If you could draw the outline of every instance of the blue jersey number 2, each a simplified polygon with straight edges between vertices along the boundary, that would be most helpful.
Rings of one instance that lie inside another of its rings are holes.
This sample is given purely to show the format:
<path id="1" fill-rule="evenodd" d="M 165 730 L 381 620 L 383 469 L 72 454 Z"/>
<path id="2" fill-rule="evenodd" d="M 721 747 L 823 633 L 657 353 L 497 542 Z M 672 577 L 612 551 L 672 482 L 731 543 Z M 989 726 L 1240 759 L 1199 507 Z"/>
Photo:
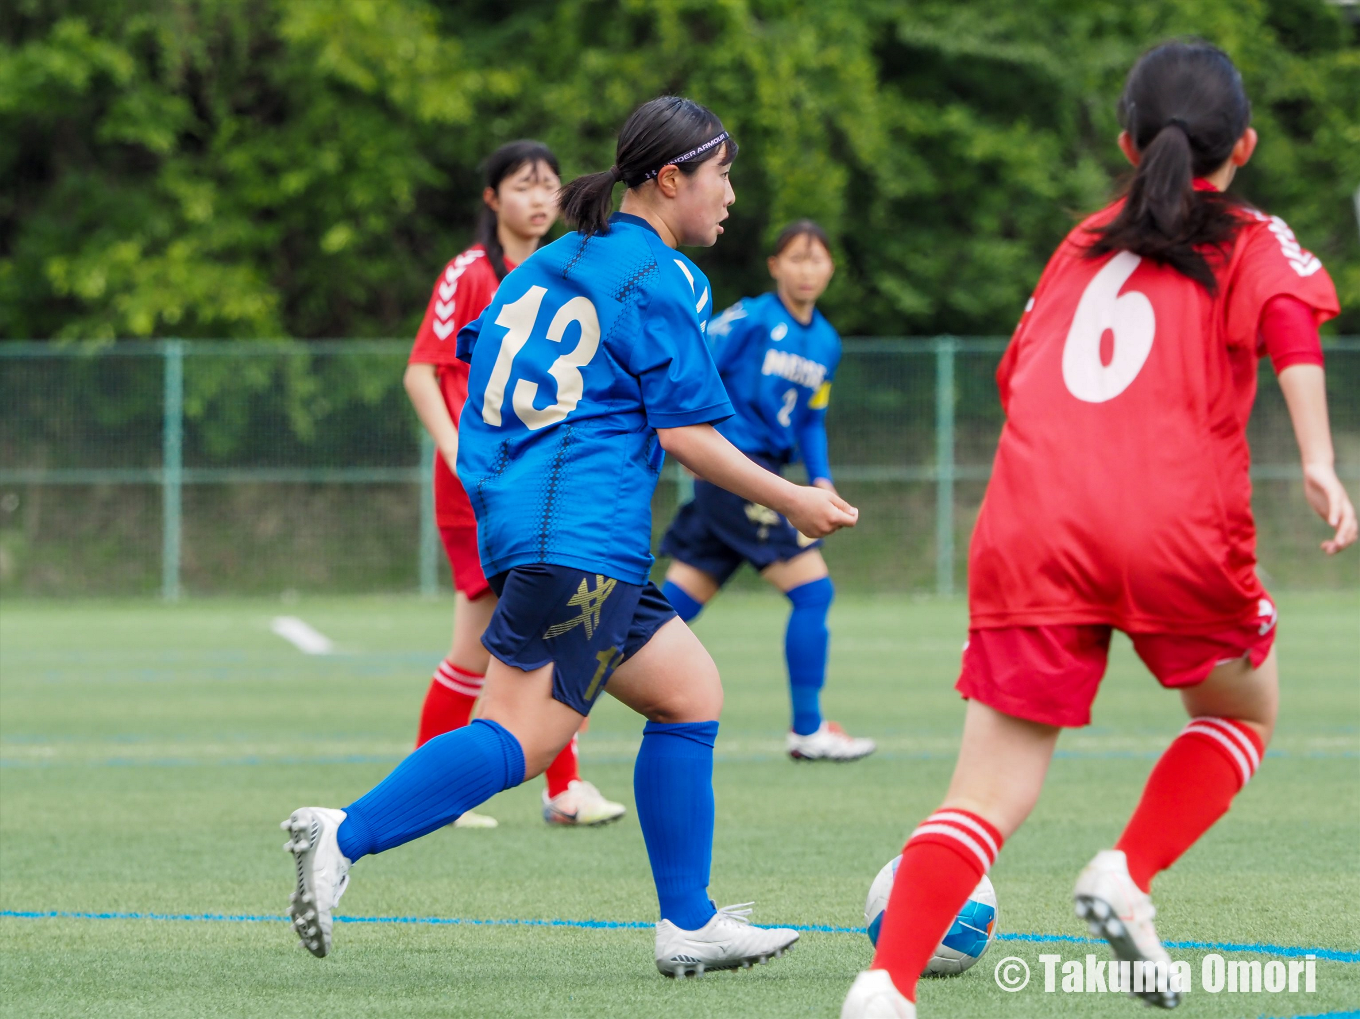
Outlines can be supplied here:
<path id="1" fill-rule="evenodd" d="M 585 296 L 575 296 L 561 306 L 551 320 L 546 335 L 548 340 L 559 344 L 572 322 L 580 325 L 580 339 L 574 348 L 558 357 L 547 371 L 556 382 L 557 398 L 553 405 L 540 409 L 533 405 L 540 386 L 521 377 L 514 388 L 512 402 L 514 413 L 529 431 L 536 430 L 561 421 L 575 409 L 583 394 L 584 380 L 581 371 L 593 358 L 599 346 L 600 326 L 595 305 Z M 502 307 L 494 323 L 506 330 L 483 396 L 482 418 L 489 426 L 500 427 L 506 387 L 510 378 L 514 361 L 530 337 L 538 318 L 546 288 L 534 285 L 519 299 Z"/>

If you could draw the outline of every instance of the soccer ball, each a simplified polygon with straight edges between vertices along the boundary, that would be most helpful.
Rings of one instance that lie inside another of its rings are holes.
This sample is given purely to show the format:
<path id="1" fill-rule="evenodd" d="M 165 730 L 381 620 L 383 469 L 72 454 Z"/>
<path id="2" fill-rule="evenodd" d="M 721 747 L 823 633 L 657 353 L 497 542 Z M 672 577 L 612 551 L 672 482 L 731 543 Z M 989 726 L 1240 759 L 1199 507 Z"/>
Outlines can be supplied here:
<path id="1" fill-rule="evenodd" d="M 923 975 L 949 975 L 962 973 L 976 963 L 985 952 L 995 936 L 998 913 L 998 904 L 995 889 L 985 874 L 958 913 L 953 923 L 926 966 Z M 901 856 L 899 855 L 882 868 L 871 885 L 865 907 L 865 919 L 870 940 L 875 946 Z"/>

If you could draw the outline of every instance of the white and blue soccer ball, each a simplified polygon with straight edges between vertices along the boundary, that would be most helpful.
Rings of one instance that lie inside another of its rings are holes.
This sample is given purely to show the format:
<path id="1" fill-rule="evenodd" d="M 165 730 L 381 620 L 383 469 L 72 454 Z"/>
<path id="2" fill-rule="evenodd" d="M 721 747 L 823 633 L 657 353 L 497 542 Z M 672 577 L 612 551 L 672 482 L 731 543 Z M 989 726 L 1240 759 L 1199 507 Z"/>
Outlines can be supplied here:
<path id="1" fill-rule="evenodd" d="M 952 975 L 964 972 L 980 959 L 995 938 L 999 910 L 995 889 L 985 874 L 960 910 L 926 967 L 922 975 Z M 865 920 L 869 938 L 875 946 L 901 858 L 900 854 L 882 868 L 871 885 L 865 907 Z"/>

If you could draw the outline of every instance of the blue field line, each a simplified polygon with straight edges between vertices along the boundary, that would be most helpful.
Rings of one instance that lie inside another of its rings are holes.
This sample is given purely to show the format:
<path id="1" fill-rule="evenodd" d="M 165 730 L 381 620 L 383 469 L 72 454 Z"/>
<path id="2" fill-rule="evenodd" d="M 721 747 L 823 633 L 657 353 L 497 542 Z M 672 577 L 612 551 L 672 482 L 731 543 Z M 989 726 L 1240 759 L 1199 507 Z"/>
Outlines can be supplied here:
<path id="1" fill-rule="evenodd" d="M 404 916 L 363 916 L 335 915 L 334 920 L 340 923 L 422 925 L 550 927 L 584 929 L 610 929 L 651 930 L 655 923 L 646 921 L 629 921 L 508 918 L 504 919 L 486 919 Z M 44 911 L 0 910 L 0 918 L 48 919 L 53 918 L 153 920 L 213 922 L 284 922 L 288 917 L 271 914 L 116 912 Z M 1166 941 L 1165 947 L 1173 948 L 1253 953 L 1291 957 L 1312 955 L 1321 960 L 1360 964 L 1360 952 L 1258 943 L 1243 943 L 1196 941 Z M 1105 944 L 1102 940 L 1068 935 L 1028 933 L 998 933 L 996 940 L 1038 943 Z M 782 925 L 801 932 L 848 934 L 865 934 L 865 929 L 860 927 L 808 924 Z"/>

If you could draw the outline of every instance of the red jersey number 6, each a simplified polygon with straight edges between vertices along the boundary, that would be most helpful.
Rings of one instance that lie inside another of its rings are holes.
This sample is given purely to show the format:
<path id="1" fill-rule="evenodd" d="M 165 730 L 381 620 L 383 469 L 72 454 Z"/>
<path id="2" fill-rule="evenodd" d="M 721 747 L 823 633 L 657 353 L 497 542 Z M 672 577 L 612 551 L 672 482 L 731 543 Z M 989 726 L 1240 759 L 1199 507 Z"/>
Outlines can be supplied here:
<path id="1" fill-rule="evenodd" d="M 1145 294 L 1135 290 L 1120 294 L 1120 289 L 1140 264 L 1141 257 L 1122 250 L 1102 267 L 1083 292 L 1065 342 L 1062 360 L 1063 379 L 1068 390 L 1077 399 L 1091 403 L 1107 402 L 1122 393 L 1139 374 L 1152 348 L 1155 330 L 1155 316 L 1151 303 Z M 1113 353 L 1107 365 L 1101 357 L 1101 339 L 1107 329 L 1113 334 Z"/>

